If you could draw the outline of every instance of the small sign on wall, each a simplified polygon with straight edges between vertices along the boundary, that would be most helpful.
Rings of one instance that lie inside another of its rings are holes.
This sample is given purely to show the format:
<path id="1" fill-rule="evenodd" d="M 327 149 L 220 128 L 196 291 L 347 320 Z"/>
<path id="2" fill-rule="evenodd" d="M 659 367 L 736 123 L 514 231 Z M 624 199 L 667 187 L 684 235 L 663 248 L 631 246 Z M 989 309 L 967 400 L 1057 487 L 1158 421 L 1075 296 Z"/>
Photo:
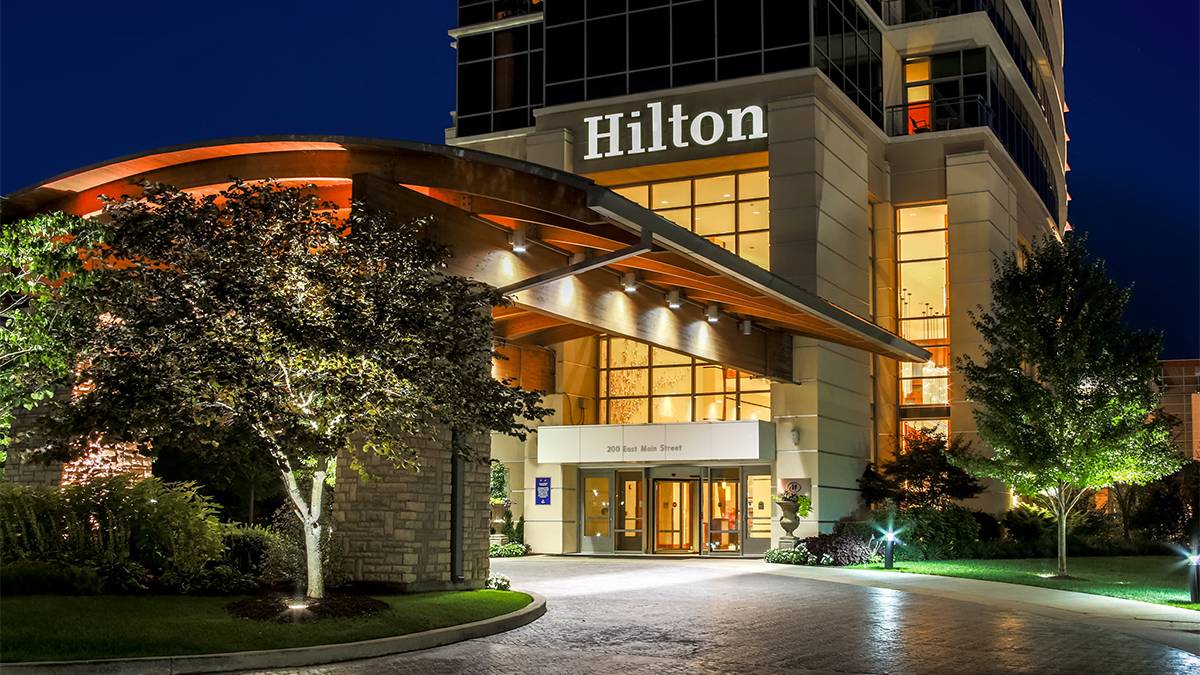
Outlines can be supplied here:
<path id="1" fill-rule="evenodd" d="M 810 478 L 779 478 L 779 494 L 791 492 L 806 495 L 811 495 L 811 486 L 812 482 Z"/>
<path id="2" fill-rule="evenodd" d="M 551 505 L 551 477 L 535 477 L 535 505 Z"/>

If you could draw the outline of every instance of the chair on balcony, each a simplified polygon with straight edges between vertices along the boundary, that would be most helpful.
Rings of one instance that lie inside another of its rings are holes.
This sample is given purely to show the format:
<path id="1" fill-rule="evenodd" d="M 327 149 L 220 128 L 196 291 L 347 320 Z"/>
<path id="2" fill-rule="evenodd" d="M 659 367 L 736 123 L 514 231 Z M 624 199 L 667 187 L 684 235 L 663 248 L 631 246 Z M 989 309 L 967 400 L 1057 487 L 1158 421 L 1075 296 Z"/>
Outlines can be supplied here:
<path id="1" fill-rule="evenodd" d="M 932 131 L 927 120 L 919 120 L 911 116 L 909 117 L 910 123 L 910 134 L 919 134 Z"/>

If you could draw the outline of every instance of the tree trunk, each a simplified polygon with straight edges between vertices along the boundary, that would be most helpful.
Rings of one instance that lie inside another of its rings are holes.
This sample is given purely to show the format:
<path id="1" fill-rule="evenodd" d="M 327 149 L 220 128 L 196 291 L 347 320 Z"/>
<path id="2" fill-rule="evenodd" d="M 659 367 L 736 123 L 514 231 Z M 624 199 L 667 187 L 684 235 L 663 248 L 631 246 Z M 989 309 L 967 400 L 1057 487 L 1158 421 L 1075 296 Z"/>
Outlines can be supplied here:
<path id="1" fill-rule="evenodd" d="M 327 469 L 317 470 L 313 472 L 310 500 L 306 503 L 300 491 L 295 475 L 286 457 L 280 457 L 280 469 L 287 493 L 304 530 L 307 586 L 307 596 L 311 598 L 324 598 L 323 572 L 320 551 L 320 541 L 323 528 L 321 524 L 323 489 Z"/>
<path id="2" fill-rule="evenodd" d="M 320 541 L 323 527 L 318 522 L 304 523 L 307 584 L 307 598 L 324 598 L 323 574 L 320 550 Z"/>
<path id="3" fill-rule="evenodd" d="M 1067 512 L 1060 510 L 1057 520 L 1058 521 L 1057 544 L 1057 576 L 1067 576 L 1067 548 L 1066 544 L 1067 522 Z"/>

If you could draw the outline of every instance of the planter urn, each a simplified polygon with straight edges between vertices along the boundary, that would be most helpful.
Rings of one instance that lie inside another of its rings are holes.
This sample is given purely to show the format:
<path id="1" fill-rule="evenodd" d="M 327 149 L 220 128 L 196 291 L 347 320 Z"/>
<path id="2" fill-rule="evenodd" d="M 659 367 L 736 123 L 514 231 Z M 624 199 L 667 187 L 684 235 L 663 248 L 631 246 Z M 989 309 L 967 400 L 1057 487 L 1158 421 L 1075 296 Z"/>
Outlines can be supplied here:
<path id="1" fill-rule="evenodd" d="M 794 530 L 798 527 L 800 520 L 798 514 L 798 505 L 795 501 L 779 500 L 776 503 L 780 506 L 782 513 L 780 520 L 780 524 L 789 539 L 794 537 Z"/>

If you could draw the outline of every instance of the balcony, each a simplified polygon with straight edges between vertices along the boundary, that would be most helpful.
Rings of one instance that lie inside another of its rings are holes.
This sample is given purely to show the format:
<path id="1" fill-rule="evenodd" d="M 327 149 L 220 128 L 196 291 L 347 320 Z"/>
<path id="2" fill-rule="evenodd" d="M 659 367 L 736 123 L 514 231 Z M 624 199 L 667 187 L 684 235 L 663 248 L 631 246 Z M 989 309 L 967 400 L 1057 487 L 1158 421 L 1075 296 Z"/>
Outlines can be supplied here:
<path id="1" fill-rule="evenodd" d="M 544 9 L 544 0 L 459 0 L 459 17 L 458 24 L 460 28 L 477 24 L 495 22 L 531 14 L 541 14 Z"/>
<path id="2" fill-rule="evenodd" d="M 889 136 L 902 136 L 990 125 L 992 120 L 992 111 L 983 97 L 978 95 L 904 104 L 890 107 L 886 110 L 886 130 Z"/>

